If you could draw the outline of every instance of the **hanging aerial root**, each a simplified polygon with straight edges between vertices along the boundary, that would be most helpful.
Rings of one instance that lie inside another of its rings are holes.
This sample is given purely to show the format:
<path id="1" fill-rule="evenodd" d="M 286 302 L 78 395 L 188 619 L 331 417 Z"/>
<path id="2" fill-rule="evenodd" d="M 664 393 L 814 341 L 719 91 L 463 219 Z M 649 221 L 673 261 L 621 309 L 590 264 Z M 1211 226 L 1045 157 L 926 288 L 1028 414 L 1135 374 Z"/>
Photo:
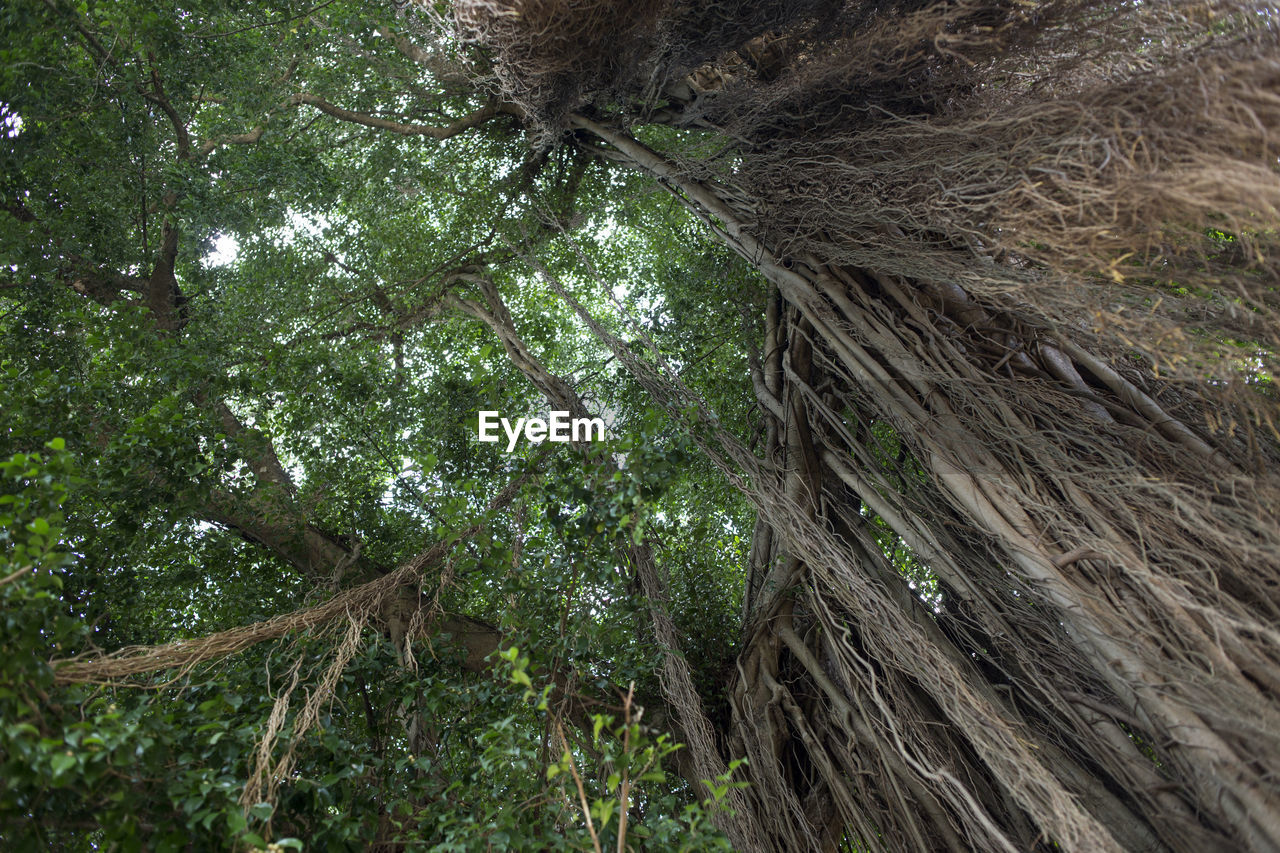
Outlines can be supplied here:
<path id="1" fill-rule="evenodd" d="M 946 3 L 814 2 L 747 4 L 646 4 L 643 14 L 608 0 L 489 1 L 454 4 L 460 35 L 497 53 L 492 71 L 503 97 L 521 102 L 532 124 L 556 132 L 615 103 L 639 102 L 634 119 L 645 120 L 658 104 L 683 102 L 673 91 L 693 85 L 701 94 L 672 113 L 672 122 L 721 130 L 732 141 L 722 162 L 705 160 L 702 151 L 678 165 L 688 178 L 720 181 L 728 197 L 749 202 L 744 220 L 783 258 L 819 257 L 824 262 L 965 288 L 977 298 L 994 298 L 1034 325 L 1082 326 L 1105 337 L 1107 347 L 1141 351 L 1162 374 L 1215 383 L 1213 393 L 1246 398 L 1232 386 L 1251 371 L 1280 369 L 1280 299 L 1271 284 L 1280 272 L 1280 37 L 1267 2 L 1166 0 L 1118 7 L 1095 0 L 1047 0 L 1034 6 L 1003 0 L 952 0 Z M 1255 404 L 1253 420 L 1280 433 L 1273 414 Z"/>
<path id="2" fill-rule="evenodd" d="M 630 548 L 628 554 L 648 603 L 656 639 L 663 653 L 659 677 L 662 691 L 681 726 L 696 778 L 713 782 L 727 773 L 727 767 L 717 748 L 715 736 L 695 687 L 692 672 L 681 648 L 679 632 L 669 612 L 669 600 L 665 580 L 660 576 L 650 542 Z M 739 850 L 759 850 L 764 848 L 763 816 L 755 813 L 747 796 L 735 787 L 726 792 L 725 804 L 734 812 L 716 819 Z"/>
<path id="3" fill-rule="evenodd" d="M 250 761 L 251 773 L 242 792 L 240 802 L 242 806 L 251 806 L 263 800 L 262 793 L 269 777 L 274 748 L 288 715 L 290 700 L 299 682 L 300 672 L 304 658 L 300 654 L 290 672 L 289 684 L 276 697 Z"/>
<path id="4" fill-rule="evenodd" d="M 341 639 L 331 653 L 329 664 L 319 684 L 309 692 L 302 707 L 294 719 L 291 735 L 283 754 L 276 762 L 271 760 L 278 737 L 286 718 L 290 699 L 298 682 L 298 670 L 302 659 L 294 666 L 289 687 L 277 697 L 254 756 L 253 769 L 239 800 L 241 806 L 246 810 L 260 802 L 274 803 L 279 786 L 288 780 L 295 761 L 297 748 L 306 734 L 317 723 L 321 711 L 332 699 L 339 680 L 348 665 L 360 648 L 362 635 L 371 615 L 369 611 L 347 614 L 347 627 Z"/>
<path id="5" fill-rule="evenodd" d="M 229 657 L 260 643 L 317 628 L 350 613 L 378 606 L 390 592 L 409 580 L 416 573 L 404 567 L 381 578 L 343 592 L 323 604 L 283 614 L 258 622 L 197 638 L 156 646 L 129 647 L 96 659 L 73 658 L 54 662 L 56 680 L 61 683 L 108 683 L 175 667 L 179 669 L 174 679 L 180 679 L 200 664 Z"/>
<path id="6" fill-rule="evenodd" d="M 973 297 L 998 299 L 1028 318 L 1078 324 L 1081 318 L 1117 342 L 1143 348 L 1162 372 L 1201 377 L 1210 370 L 1226 379 L 1241 366 L 1224 356 L 1223 337 L 1260 342 L 1237 357 L 1258 357 L 1273 364 L 1280 335 L 1280 301 L 1274 289 L 1280 236 L 1280 45 L 1271 33 L 1198 56 L 1188 64 L 1043 100 L 983 89 L 969 97 L 968 109 L 940 116 L 900 117 L 874 108 L 828 133 L 777 141 L 734 177 L 766 205 L 759 215 L 778 251 L 928 281 L 961 283 Z"/>
<path id="7" fill-rule="evenodd" d="M 789 541 L 791 552 L 812 566 L 822 566 L 824 584 L 839 592 L 842 605 L 859 626 L 871 657 L 920 684 L 956 729 L 961 732 L 1008 797 L 1019 804 L 1045 832 L 1068 849 L 1119 850 L 1115 840 L 1035 757 L 1001 710 L 968 686 L 965 674 L 913 624 L 903 621 L 896 603 L 853 562 L 848 551 L 825 527 L 815 522 L 777 482 L 775 476 L 713 417 L 702 402 L 675 376 L 662 375 L 637 356 L 626 343 L 604 327 L 545 267 L 532 262 L 546 282 L 677 421 L 688 424 L 703 451 Z M 927 722 L 912 723 L 899 716 L 891 741 L 902 765 L 915 781 L 928 786 L 965 828 L 978 848 L 1015 848 L 966 787 L 962 778 L 950 772 L 930 745 L 933 735 Z M 767 765 L 751 769 L 751 774 L 778 772 Z"/>
<path id="8" fill-rule="evenodd" d="M 821 847 L 819 820 L 833 809 L 864 845 L 903 850 L 945 845 L 948 825 L 977 850 L 1054 844 L 1073 849 L 1280 849 L 1280 812 L 1274 790 L 1280 732 L 1280 536 L 1276 399 L 1280 262 L 1280 38 L 1267 3 L 1169 0 L 1119 6 L 1083 0 L 953 0 L 947 3 L 830 3 L 824 31 L 795 21 L 776 32 L 776 61 L 725 48 L 679 92 L 657 61 L 646 69 L 654 85 L 598 76 L 530 118 L 558 128 L 564 109 L 589 150 L 647 172 L 779 289 L 789 320 L 773 334 L 782 362 L 758 383 L 773 429 L 793 432 L 762 461 L 737 444 L 671 370 L 647 364 L 548 276 L 549 283 L 662 405 L 697 434 L 707 455 L 767 518 L 790 559 L 751 588 L 761 621 L 793 608 L 796 627 L 781 650 L 772 624 L 750 625 L 734 732 L 752 757 L 752 781 L 779 847 Z M 506 65 L 498 84 L 519 96 L 536 91 L 540 67 L 526 39 L 547 30 L 511 16 L 502 31 L 476 32 Z M 662 121 L 724 131 L 725 157 L 661 155 L 624 131 L 658 112 Z M 934 615 L 915 621 L 876 562 L 878 547 L 915 551 L 908 561 L 935 576 Z M 652 24 L 574 31 L 592 49 L 674 32 L 699 11 L 671 7 Z M 939 804 L 928 818 L 894 805 L 920 798 L 913 783 Z M 886 526 L 866 536 L 869 506 Z"/>
<path id="9" fill-rule="evenodd" d="M 199 664 L 228 657 L 260 643 L 316 628 L 353 613 L 374 613 L 390 602 L 399 588 L 418 581 L 424 571 L 440 564 L 459 542 L 472 538 L 487 526 L 487 522 L 481 522 L 434 544 L 394 571 L 374 580 L 341 592 L 324 603 L 199 638 L 155 646 L 128 647 L 97 659 L 83 656 L 52 662 L 58 683 L 108 683 L 175 667 L 180 668 L 174 679 L 179 680 Z M 487 513 L 493 513 L 509 504 L 538 469 L 549 452 L 550 445 L 540 452 L 529 467 L 513 479 L 488 505 Z M 463 617 L 456 617 L 438 622 L 440 629 L 462 636 L 476 633 L 479 624 Z"/>
<path id="10" fill-rule="evenodd" d="M 621 80 L 632 83 L 631 74 L 639 64 L 644 46 L 633 35 L 651 25 L 666 4 L 635 3 L 624 0 L 515 0 L 469 0 L 455 4 L 454 17 L 461 37 L 501 46 L 502 61 L 492 66 L 504 98 L 521 106 L 525 113 L 549 125 L 565 112 L 578 107 L 585 91 L 616 88 Z M 598 37 L 607 31 L 614 37 L 607 44 Z"/>

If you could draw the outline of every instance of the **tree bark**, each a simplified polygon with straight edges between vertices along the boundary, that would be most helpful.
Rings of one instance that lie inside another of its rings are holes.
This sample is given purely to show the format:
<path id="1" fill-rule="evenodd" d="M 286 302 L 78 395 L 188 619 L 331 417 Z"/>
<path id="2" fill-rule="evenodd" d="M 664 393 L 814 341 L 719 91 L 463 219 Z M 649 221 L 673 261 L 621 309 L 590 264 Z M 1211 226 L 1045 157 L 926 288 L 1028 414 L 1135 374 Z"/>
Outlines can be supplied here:
<path id="1" fill-rule="evenodd" d="M 946 341 L 924 339 L 918 311 L 928 300 L 971 330 L 994 316 L 954 285 L 947 291 L 866 270 L 846 269 L 810 256 L 785 258 L 753 232 L 750 216 L 713 185 L 691 177 L 627 135 L 581 115 L 572 122 L 609 146 L 598 152 L 652 176 L 776 286 L 791 311 L 780 389 L 755 376 L 761 408 L 785 436 L 778 494 L 754 482 L 747 488 L 797 561 L 779 561 L 778 577 L 748 588 L 757 620 L 803 618 L 808 630 L 848 635 L 820 665 L 795 627 L 780 629 L 785 653 L 767 630 L 752 633 L 742 660 L 737 741 L 753 752 L 752 779 L 763 810 L 791 801 L 788 842 L 818 850 L 825 826 L 805 826 L 805 790 L 784 791 L 765 775 L 789 774 L 784 756 L 799 749 L 820 767 L 840 759 L 841 749 L 820 760 L 813 713 L 880 757 L 884 776 L 875 798 L 904 793 L 924 810 L 921 822 L 904 821 L 892 848 L 963 844 L 1016 848 L 1043 834 L 1072 849 L 1280 849 L 1280 802 L 1267 780 L 1274 771 L 1275 698 L 1247 673 L 1274 665 L 1261 635 L 1271 631 L 1249 611 L 1249 602 L 1225 599 L 1212 588 L 1189 586 L 1176 566 L 1146 552 L 1134 523 L 1079 487 L 1097 474 L 1083 465 L 1073 479 L 1064 435 L 1092 436 L 1087 445 L 1143 468 L 1131 449 L 1136 424 L 1146 426 L 1140 440 L 1174 466 L 1188 454 L 1247 493 L 1265 487 L 1103 360 L 1059 333 L 1038 364 L 1020 342 L 997 367 L 1016 361 L 1025 379 L 1010 384 Z M 938 575 L 948 607 L 910 630 L 877 624 L 884 605 L 909 618 L 911 609 L 884 592 L 902 579 L 866 571 L 867 559 L 851 559 L 848 532 L 833 539 L 824 528 L 857 530 L 868 507 Z M 841 413 L 814 392 L 813 360 L 844 394 L 839 402 L 892 427 L 926 477 L 913 498 L 882 478 L 883 463 Z M 875 695 L 860 697 L 858 669 L 917 683 L 919 707 L 935 706 L 916 722 Z M 854 725 L 859 706 L 881 715 L 877 726 L 918 728 L 940 711 L 946 737 L 919 733 L 915 752 L 899 732 L 885 741 Z M 778 671 L 797 665 L 829 707 L 788 718 L 796 690 L 782 690 Z M 1162 466 L 1161 487 L 1189 495 L 1202 488 L 1196 469 Z M 996 747 L 977 731 L 997 721 L 1013 726 L 1006 738 L 1035 744 L 1039 755 Z M 1054 400 L 1071 426 L 1047 434 L 1040 425 L 1041 400 Z M 960 543 L 952 540 L 922 510 L 944 511 L 967 530 Z M 920 658 L 864 657 L 863 643 L 882 651 L 907 642 Z M 1263 738 L 1267 757 L 1260 758 L 1238 737 L 1240 724 Z M 876 820 L 845 812 L 835 817 L 849 827 L 886 826 L 883 811 Z M 966 764 L 968 778 L 994 780 L 996 791 L 950 784 Z M 1144 501 L 1147 480 L 1140 473 L 1121 484 L 1120 492 Z M 996 675 L 988 688 L 968 663 L 975 657 Z M 1018 605 L 995 598 L 993 583 L 1017 589 Z M 798 581 L 802 588 L 794 601 L 768 594 Z M 1198 532 L 1185 525 L 1172 532 L 1191 548 Z M 839 774 L 819 773 L 838 801 Z M 1126 713 L 1099 714 L 1089 696 Z M 850 813 L 867 808 L 866 793 L 844 806 Z M 1026 773 L 1045 787 L 1029 796 Z M 1051 608 L 1052 622 L 1025 606 Z M 1261 716 L 1244 725 L 1240 708 Z M 1170 669 L 1168 654 L 1190 657 Z M 833 490 L 825 480 L 833 476 L 848 492 Z M 1160 756 L 1153 767 L 1138 745 Z"/>

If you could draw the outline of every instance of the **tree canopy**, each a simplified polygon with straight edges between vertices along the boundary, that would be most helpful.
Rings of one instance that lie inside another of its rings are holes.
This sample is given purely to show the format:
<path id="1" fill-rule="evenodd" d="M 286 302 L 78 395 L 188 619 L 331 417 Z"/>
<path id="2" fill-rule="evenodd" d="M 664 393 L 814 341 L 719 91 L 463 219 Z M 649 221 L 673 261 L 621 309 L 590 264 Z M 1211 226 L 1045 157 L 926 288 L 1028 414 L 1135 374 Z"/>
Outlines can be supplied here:
<path id="1" fill-rule="evenodd" d="M 1238 0 L 908 0 L 633 3 L 622 0 L 461 0 L 445 3 L 10 0 L 0 11 L 0 717 L 0 842 L 9 848 L 75 850 L 1280 850 L 1280 430 L 1274 381 L 1280 326 L 1280 35 L 1271 6 Z M 603 441 L 479 440 L 483 412 L 526 421 L 556 413 L 604 422 Z"/>

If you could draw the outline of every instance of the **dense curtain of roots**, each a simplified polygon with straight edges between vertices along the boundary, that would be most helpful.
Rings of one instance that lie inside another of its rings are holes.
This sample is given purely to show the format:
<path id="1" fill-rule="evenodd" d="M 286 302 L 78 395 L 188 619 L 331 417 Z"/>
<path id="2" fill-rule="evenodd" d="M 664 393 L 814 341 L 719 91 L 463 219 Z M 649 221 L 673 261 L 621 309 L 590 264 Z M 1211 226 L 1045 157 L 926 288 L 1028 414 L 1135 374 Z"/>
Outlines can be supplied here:
<path id="1" fill-rule="evenodd" d="M 459 3 L 456 20 L 497 58 L 499 93 L 521 103 L 544 134 L 567 126 L 590 150 L 650 174 L 773 284 L 752 380 L 768 423 L 765 453 L 751 453 L 708 418 L 698 426 L 707 451 L 758 507 L 746 631 L 722 752 L 749 755 L 752 809 L 725 821 L 742 849 L 832 849 L 843 842 L 874 849 L 1280 850 L 1280 497 L 1274 388 L 1280 189 L 1280 46 L 1269 8 L 1227 3 L 956 2 L 939 4 L 763 4 L 733 29 L 737 4 L 657 5 L 643 17 L 609 17 L 613 3 Z M 627 128 L 645 120 L 718 130 L 733 144 L 719 160 L 685 160 L 641 146 Z M 674 413 L 694 402 L 675 376 L 647 362 L 582 310 L 583 319 Z M 919 596 L 887 556 L 896 550 L 921 566 L 914 580 L 938 592 Z M 646 63 L 628 70 L 608 60 L 610 44 Z"/>

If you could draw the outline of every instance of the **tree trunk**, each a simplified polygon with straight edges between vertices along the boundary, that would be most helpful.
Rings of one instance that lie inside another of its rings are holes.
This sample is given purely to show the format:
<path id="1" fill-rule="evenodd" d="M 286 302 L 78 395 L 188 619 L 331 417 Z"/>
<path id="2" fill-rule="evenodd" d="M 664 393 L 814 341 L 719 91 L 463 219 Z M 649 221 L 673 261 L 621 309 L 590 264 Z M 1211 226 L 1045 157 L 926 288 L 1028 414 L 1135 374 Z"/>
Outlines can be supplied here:
<path id="1" fill-rule="evenodd" d="M 753 556 L 747 645 L 739 660 L 731 743 L 751 757 L 751 791 L 779 849 L 831 849 L 843 839 L 883 849 L 1031 849 L 1055 842 L 1069 849 L 1187 850 L 1280 849 L 1280 800 L 1270 782 L 1280 765 L 1275 687 L 1277 543 L 1272 483 L 1263 472 L 1247 472 L 1239 447 L 1199 434 L 1157 402 L 1178 390 L 1147 381 L 1061 332 L 1025 327 L 1000 339 L 995 332 L 1009 317 L 960 289 L 840 265 L 812 255 L 782 258 L 750 222 L 750 205 L 682 171 L 626 134 L 579 116 L 573 122 L 609 145 L 607 156 L 652 175 L 776 286 L 787 307 L 769 328 L 766 352 L 784 352 L 780 373 L 754 382 L 762 408 L 773 420 L 764 463 L 721 432 L 718 444 L 750 476 L 744 487 L 772 531 L 756 543 L 783 542 L 781 556 Z M 938 583 L 937 603 L 919 598 L 884 557 L 885 540 L 863 510 L 878 518 Z"/>

